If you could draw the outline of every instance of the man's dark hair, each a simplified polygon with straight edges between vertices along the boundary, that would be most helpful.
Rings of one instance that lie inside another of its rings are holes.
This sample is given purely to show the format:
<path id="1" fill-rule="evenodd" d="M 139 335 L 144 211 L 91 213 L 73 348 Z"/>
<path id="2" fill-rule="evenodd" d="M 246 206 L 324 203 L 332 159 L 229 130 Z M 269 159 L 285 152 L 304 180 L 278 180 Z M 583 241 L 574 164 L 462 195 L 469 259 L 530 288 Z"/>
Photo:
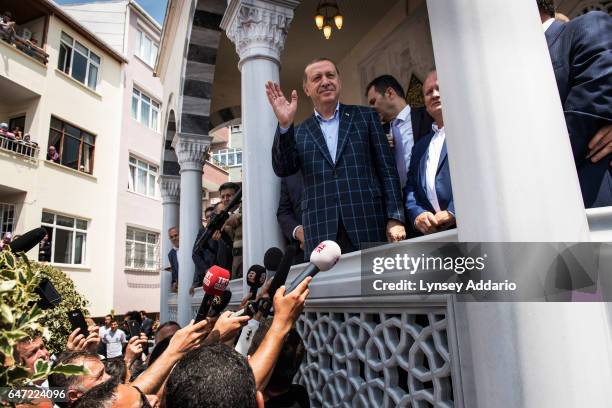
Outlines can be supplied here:
<path id="1" fill-rule="evenodd" d="M 180 329 L 181 328 L 180 324 L 175 321 L 167 321 L 163 323 L 158 326 L 157 331 L 159 331 L 164 328 L 170 326 L 176 326 Z"/>
<path id="2" fill-rule="evenodd" d="M 215 206 L 214 205 L 210 205 L 212 206 L 208 206 L 205 210 L 204 213 L 208 212 L 209 211 L 214 211 Z"/>
<path id="3" fill-rule="evenodd" d="M 223 344 L 216 344 L 202 347 L 186 354 L 175 366 L 167 381 L 164 398 L 166 408 L 233 408 L 237 407 L 246 408 L 257 408 L 255 379 L 247 360 L 233 349 Z"/>
<path id="4" fill-rule="evenodd" d="M 402 87 L 398 81 L 393 76 L 389 75 L 382 75 L 372 80 L 366 87 L 366 97 L 371 87 L 374 87 L 377 93 L 384 94 L 388 88 L 392 88 L 400 98 L 405 99 L 405 93 Z"/>
<path id="5" fill-rule="evenodd" d="M 104 316 L 106 317 L 104 318 L 108 317 L 112 320 L 110 321 L 114 320 L 112 315 L 110 314 L 108 314 Z"/>
<path id="6" fill-rule="evenodd" d="M 157 358 L 159 358 L 161 355 L 167 348 L 173 335 L 172 335 L 165 338 L 155 345 L 149 357 L 148 361 L 148 365 L 151 366 Z"/>
<path id="7" fill-rule="evenodd" d="M 332 60 L 326 57 L 320 57 L 312 60 L 308 63 L 306 65 L 304 69 L 303 76 L 303 84 L 306 84 L 308 79 L 307 76 L 306 72 L 306 68 L 311 65 L 320 62 L 327 61 L 333 64 L 335 68 L 338 75 L 340 75 L 340 73 L 337 64 Z"/>
<path id="8" fill-rule="evenodd" d="M 141 310 L 140 313 L 141 315 L 145 315 L 146 317 L 147 312 L 145 310 Z"/>
<path id="9" fill-rule="evenodd" d="M 554 0 L 536 0 L 537 2 L 538 8 L 540 12 L 549 16 L 554 19 L 555 13 L 555 9 Z"/>
<path id="10" fill-rule="evenodd" d="M 2 14 L 7 17 L 9 17 L 12 21 L 13 17 L 13 16 L 11 12 L 10 11 L 6 11 Z"/>
<path id="11" fill-rule="evenodd" d="M 220 186 L 218 191 L 220 192 L 224 190 L 231 189 L 233 189 L 235 193 L 236 192 L 237 192 L 239 188 L 239 185 L 233 182 L 225 182 Z"/>
<path id="12" fill-rule="evenodd" d="M 118 385 L 115 381 L 110 380 L 95 386 L 88 391 L 72 405 L 72 408 L 109 408 L 115 398 L 115 392 Z"/>
<path id="13" fill-rule="evenodd" d="M 59 354 L 53 364 L 54 368 L 61 364 L 68 364 L 81 365 L 82 361 L 89 359 L 100 361 L 100 357 L 95 353 L 84 351 L 66 351 Z M 67 375 L 57 373 L 49 375 L 48 380 L 51 387 L 56 387 L 67 388 L 74 385 L 79 380 L 81 376 L 77 375 Z"/>
<path id="14" fill-rule="evenodd" d="M 53 364 L 54 369 L 60 364 L 66 364 L 81 365 L 84 360 L 90 359 L 99 361 L 101 359 L 97 354 L 85 351 L 76 351 L 68 352 L 69 351 L 59 354 Z M 68 388 L 74 387 L 81 377 L 80 375 L 66 375 L 58 373 L 55 373 L 48 376 L 49 387 Z M 64 407 L 68 406 L 67 402 L 57 402 L 57 406 Z"/>
<path id="15" fill-rule="evenodd" d="M 276 392 L 286 392 L 292 384 L 294 378 L 298 371 L 305 354 L 305 347 L 299 334 L 295 329 L 291 329 L 286 337 L 274 368 L 267 385 L 267 389 Z M 261 321 L 258 329 L 253 338 L 248 354 L 253 355 L 261 344 L 271 325 L 272 319 L 268 318 Z"/>
<path id="16" fill-rule="evenodd" d="M 104 367 L 106 372 L 110 375 L 113 381 L 117 383 L 124 383 L 126 375 L 127 369 L 125 362 L 122 357 L 116 357 L 103 360 Z"/>

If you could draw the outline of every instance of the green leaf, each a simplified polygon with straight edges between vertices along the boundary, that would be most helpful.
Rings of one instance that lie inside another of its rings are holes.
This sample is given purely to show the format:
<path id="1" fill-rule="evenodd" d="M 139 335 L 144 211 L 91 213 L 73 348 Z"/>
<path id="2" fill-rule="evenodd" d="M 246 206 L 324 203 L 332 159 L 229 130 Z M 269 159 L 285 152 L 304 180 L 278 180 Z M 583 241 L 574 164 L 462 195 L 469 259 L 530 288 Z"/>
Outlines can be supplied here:
<path id="1" fill-rule="evenodd" d="M 11 330 L 9 331 L 5 331 L 1 334 L 5 337 L 10 341 L 15 342 L 20 341 L 18 340 L 24 339 L 28 337 L 28 335 L 26 332 L 19 330 Z"/>
<path id="2" fill-rule="evenodd" d="M 49 370 L 50 369 L 50 365 L 48 361 L 45 361 L 41 359 L 38 359 L 35 363 L 34 367 L 35 369 L 35 374 L 44 373 L 46 374 Z"/>
<path id="3" fill-rule="evenodd" d="M 13 314 L 10 307 L 7 304 L 4 303 L 0 304 L 0 311 L 2 318 L 3 322 L 5 322 L 12 325 L 14 323 L 14 319 Z"/>
<path id="4" fill-rule="evenodd" d="M 8 379 L 9 381 L 13 382 L 17 381 L 21 379 L 27 379 L 29 376 L 29 371 L 25 367 L 18 365 L 17 365 L 9 369 L 7 373 Z"/>
<path id="5" fill-rule="evenodd" d="M 60 364 L 52 369 L 49 373 L 60 373 L 66 375 L 86 375 L 90 373 L 85 367 L 81 365 L 65 364 Z"/>
<path id="6" fill-rule="evenodd" d="M 16 285 L 16 281 L 12 280 L 8 280 L 10 281 L 4 281 L 0 282 L 0 293 L 11 291 Z"/>

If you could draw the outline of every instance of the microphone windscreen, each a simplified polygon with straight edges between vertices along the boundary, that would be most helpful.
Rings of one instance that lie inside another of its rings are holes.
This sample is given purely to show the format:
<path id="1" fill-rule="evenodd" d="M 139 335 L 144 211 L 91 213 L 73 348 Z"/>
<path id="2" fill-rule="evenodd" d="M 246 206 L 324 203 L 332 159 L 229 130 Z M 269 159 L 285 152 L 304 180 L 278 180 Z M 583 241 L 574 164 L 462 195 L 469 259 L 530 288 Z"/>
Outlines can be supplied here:
<path id="1" fill-rule="evenodd" d="M 206 294 L 214 296 L 220 296 L 229 284 L 230 275 L 229 271 L 214 264 L 206 273 L 203 280 L 203 289 Z"/>
<path id="2" fill-rule="evenodd" d="M 262 265 L 255 264 L 250 267 L 247 273 L 247 285 L 252 288 L 260 288 L 265 282 L 267 278 L 266 270 Z"/>
<path id="3" fill-rule="evenodd" d="M 293 245 L 289 245 L 286 250 L 283 256 L 279 265 L 276 273 L 272 281 L 268 292 L 270 297 L 273 298 L 276 291 L 280 286 L 284 285 L 295 256 L 296 250 Z"/>
<path id="4" fill-rule="evenodd" d="M 47 233 L 45 228 L 40 227 L 27 232 L 23 235 L 13 241 L 9 244 L 11 248 L 12 252 L 26 252 L 33 248 L 40 243 Z"/>
<path id="5" fill-rule="evenodd" d="M 220 315 L 230 302 L 232 296 L 232 292 L 227 288 L 220 296 L 215 296 L 212 302 L 208 315 L 212 317 L 215 317 Z"/>
<path id="6" fill-rule="evenodd" d="M 326 271 L 330 269 L 337 263 L 340 258 L 341 254 L 341 250 L 339 246 L 335 241 L 327 240 L 320 243 L 312 252 L 310 258 L 310 262 L 318 267 L 319 271 Z"/>
<path id="7" fill-rule="evenodd" d="M 269 271 L 277 271 L 284 253 L 279 248 L 275 247 L 270 247 L 266 252 L 264 256 L 264 264 L 265 268 Z"/>

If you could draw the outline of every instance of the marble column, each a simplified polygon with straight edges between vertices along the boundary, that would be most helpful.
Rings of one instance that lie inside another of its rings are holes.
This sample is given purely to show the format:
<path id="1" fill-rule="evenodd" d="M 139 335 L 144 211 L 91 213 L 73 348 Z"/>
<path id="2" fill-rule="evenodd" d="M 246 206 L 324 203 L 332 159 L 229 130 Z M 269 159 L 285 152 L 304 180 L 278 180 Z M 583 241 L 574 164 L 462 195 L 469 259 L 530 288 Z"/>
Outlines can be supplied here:
<path id="1" fill-rule="evenodd" d="M 562 109 L 550 58 L 535 1 L 515 1 L 510 8 L 505 0 L 461 0 L 449 1 L 427 0 L 435 59 L 439 79 L 460 242 L 573 242 L 589 240 L 589 231 Z M 459 374 L 464 406 L 472 408 L 503 407 L 605 407 L 612 401 L 612 380 L 610 334 L 603 303 L 466 303 L 456 302 L 453 307 L 461 365 Z"/>
<path id="2" fill-rule="evenodd" d="M 160 255 L 161 259 L 160 284 L 160 322 L 165 322 L 169 320 L 168 301 L 171 288 L 171 272 L 165 270 L 170 266 L 167 254 L 172 248 L 172 244 L 168 237 L 168 229 L 174 227 L 178 227 L 179 217 L 180 187 L 180 176 L 162 175 L 159 180 L 163 211 L 163 219 L 161 235 L 161 251 Z"/>
<path id="3" fill-rule="evenodd" d="M 189 293 L 195 271 L 195 267 L 192 257 L 192 250 L 197 234 L 202 222 L 202 176 L 206 155 L 210 147 L 212 137 L 207 135 L 196 135 L 176 132 L 172 145 L 177 155 L 180 166 L 180 229 L 179 233 L 180 247 L 178 260 L 179 264 L 178 310 L 177 317 L 178 323 L 182 326 L 186 325 L 193 318 L 192 307 L 192 298 Z"/>
<path id="4" fill-rule="evenodd" d="M 282 235 L 276 219 L 276 213 L 280 190 L 280 183 L 271 166 L 271 149 L 277 121 L 268 103 L 264 86 L 267 81 L 279 82 L 280 56 L 293 14 L 293 10 L 300 2 L 295 0 L 231 0 L 221 23 L 229 39 L 235 43 L 240 60 L 238 66 L 241 72 L 241 102 L 243 135 L 243 270 L 256 263 L 262 265 L 265 252 L 269 247 L 282 245 Z"/>

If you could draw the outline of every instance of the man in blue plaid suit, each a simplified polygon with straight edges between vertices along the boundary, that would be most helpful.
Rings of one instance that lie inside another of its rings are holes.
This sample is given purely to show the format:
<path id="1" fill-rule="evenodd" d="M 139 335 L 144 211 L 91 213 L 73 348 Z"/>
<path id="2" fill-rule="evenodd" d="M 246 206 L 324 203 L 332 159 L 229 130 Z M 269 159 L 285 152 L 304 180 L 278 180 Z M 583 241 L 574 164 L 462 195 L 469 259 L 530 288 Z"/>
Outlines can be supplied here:
<path id="1" fill-rule="evenodd" d="M 278 84 L 270 82 L 266 83 L 266 93 L 279 123 L 275 136 L 272 152 L 272 163 L 275 173 L 280 177 L 286 177 L 301 170 L 304 178 L 304 195 L 301 207 L 305 240 L 304 251 L 309 254 L 322 240 L 336 240 L 344 253 L 355 250 L 363 243 L 402 240 L 405 236 L 401 189 L 394 159 L 376 112 L 368 107 L 345 105 L 339 103 L 341 83 L 335 62 L 321 57 L 307 65 L 304 72 L 303 90 L 312 100 L 315 110 L 313 115 L 299 125 L 293 124 L 297 106 L 297 92 L 293 90 L 289 101 L 285 97 Z"/>

